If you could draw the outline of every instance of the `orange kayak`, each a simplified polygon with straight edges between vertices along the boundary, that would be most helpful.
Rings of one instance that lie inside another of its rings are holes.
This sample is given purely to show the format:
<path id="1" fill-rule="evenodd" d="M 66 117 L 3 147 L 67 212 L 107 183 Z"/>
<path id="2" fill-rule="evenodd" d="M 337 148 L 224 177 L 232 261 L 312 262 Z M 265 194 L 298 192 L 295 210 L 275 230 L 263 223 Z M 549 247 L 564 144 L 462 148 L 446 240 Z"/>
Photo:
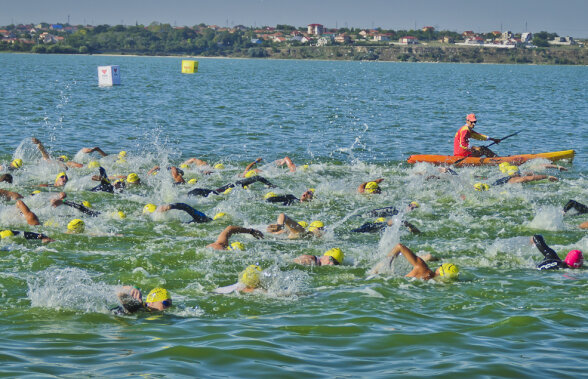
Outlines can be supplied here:
<path id="1" fill-rule="evenodd" d="M 572 161 L 575 154 L 575 150 L 566 150 L 564 151 L 550 152 L 534 154 L 525 154 L 491 158 L 485 157 L 469 157 L 465 158 L 458 156 L 436 155 L 411 155 L 406 162 L 413 164 L 419 162 L 425 162 L 437 165 L 451 165 L 463 158 L 457 165 L 460 166 L 498 165 L 503 162 L 508 162 L 515 165 L 520 165 L 529 160 L 541 158 L 549 160 L 553 162 L 565 159 Z"/>

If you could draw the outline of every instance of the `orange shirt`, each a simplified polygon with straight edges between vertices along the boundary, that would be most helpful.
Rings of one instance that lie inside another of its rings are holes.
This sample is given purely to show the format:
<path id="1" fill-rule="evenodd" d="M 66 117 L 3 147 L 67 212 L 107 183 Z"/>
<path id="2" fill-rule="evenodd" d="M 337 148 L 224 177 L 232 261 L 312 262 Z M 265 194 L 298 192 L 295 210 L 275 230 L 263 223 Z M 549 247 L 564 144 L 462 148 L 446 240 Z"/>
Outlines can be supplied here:
<path id="1" fill-rule="evenodd" d="M 478 140 L 486 140 L 489 138 L 485 135 L 481 134 L 469 129 L 467 125 L 463 125 L 458 131 L 455 135 L 454 140 L 454 156 L 467 156 L 471 155 L 471 151 L 469 151 L 469 138 L 471 137 Z"/>

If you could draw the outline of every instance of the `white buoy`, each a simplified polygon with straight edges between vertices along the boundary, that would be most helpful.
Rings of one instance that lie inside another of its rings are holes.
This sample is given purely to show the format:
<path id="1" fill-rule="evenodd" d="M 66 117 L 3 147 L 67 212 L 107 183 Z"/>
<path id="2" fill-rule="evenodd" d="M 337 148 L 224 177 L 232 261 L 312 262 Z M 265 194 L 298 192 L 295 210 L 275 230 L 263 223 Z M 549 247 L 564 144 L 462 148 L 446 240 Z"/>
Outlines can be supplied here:
<path id="1" fill-rule="evenodd" d="M 111 66 L 98 66 L 98 78 L 99 86 L 107 86 L 120 85 L 121 83 L 120 69 L 118 65 L 113 65 Z"/>

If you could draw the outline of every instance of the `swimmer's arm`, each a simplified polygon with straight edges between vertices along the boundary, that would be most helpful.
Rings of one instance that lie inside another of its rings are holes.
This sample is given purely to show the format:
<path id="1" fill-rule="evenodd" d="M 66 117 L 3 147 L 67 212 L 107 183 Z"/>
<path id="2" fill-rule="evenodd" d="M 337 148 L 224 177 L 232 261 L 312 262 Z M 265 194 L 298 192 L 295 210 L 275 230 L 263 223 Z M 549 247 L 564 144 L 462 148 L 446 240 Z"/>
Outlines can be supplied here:
<path id="1" fill-rule="evenodd" d="M 50 160 L 50 157 L 40 140 L 36 139 L 38 138 L 33 137 L 32 140 L 33 144 L 36 144 L 43 157 L 44 160 Z"/>
<path id="2" fill-rule="evenodd" d="M 179 170 L 175 167 L 171 167 L 170 171 L 172 176 L 176 184 L 185 184 L 185 181 L 182 175 Z"/>
<path id="3" fill-rule="evenodd" d="M 287 156 L 282 159 L 276 160 L 276 162 L 275 162 L 277 166 L 281 166 L 285 164 L 286 164 L 290 171 L 291 172 L 295 172 L 296 170 L 296 166 L 288 156 Z"/>
<path id="4" fill-rule="evenodd" d="M 120 298 L 119 299 L 124 295 L 129 295 L 135 299 L 141 302 L 142 302 L 142 295 L 141 291 L 137 288 L 132 286 L 123 286 L 122 290 L 116 295 Z"/>
<path id="5" fill-rule="evenodd" d="M 53 207 L 57 207 L 61 205 L 63 205 L 63 198 L 64 200 L 67 196 L 65 192 L 60 192 L 57 196 L 51 199 L 50 198 L 50 203 L 52 206 Z"/>
<path id="6" fill-rule="evenodd" d="M 0 189 L 0 197 L 3 197 L 7 199 L 8 200 L 16 200 L 21 199 L 24 197 L 18 193 L 11 191 Z"/>
<path id="7" fill-rule="evenodd" d="M 181 210 L 185 212 L 193 218 L 193 221 L 199 223 L 213 221 L 203 213 L 184 203 L 174 203 L 172 204 L 162 205 L 158 207 L 157 211 L 161 212 L 165 212 L 172 209 Z"/>
<path id="8" fill-rule="evenodd" d="M 55 240 L 43 234 L 36 233 L 30 232 L 25 231 L 23 234 L 25 239 L 31 240 L 34 239 L 39 239 L 43 242 L 41 243 L 47 243 L 55 241 Z"/>
<path id="9" fill-rule="evenodd" d="M 254 237 L 258 239 L 263 238 L 263 233 L 255 229 L 249 228 L 239 227 L 241 226 L 230 225 L 225 228 L 219 235 L 216 241 L 208 246 L 219 250 L 223 250 L 227 248 L 229 244 L 229 238 L 234 234 L 245 233 L 250 234 Z"/>
<path id="10" fill-rule="evenodd" d="M 195 164 L 198 166 L 204 166 L 209 164 L 207 162 L 197 158 L 191 158 L 182 163 L 182 165 L 186 165 Z"/>
<path id="11" fill-rule="evenodd" d="M 85 148 L 81 149 L 81 152 L 84 153 L 89 154 L 93 152 L 97 152 L 103 157 L 107 156 L 109 154 L 107 154 L 99 147 L 94 147 L 92 148 Z"/>
<path id="12" fill-rule="evenodd" d="M 155 166 L 147 172 L 147 175 L 150 175 L 160 170 L 160 166 L 157 165 Z"/>
<path id="13" fill-rule="evenodd" d="M 302 265 L 315 265 L 317 264 L 317 260 L 315 256 L 313 255 L 309 255 L 305 254 L 298 257 L 293 260 L 294 263 Z"/>
<path id="14" fill-rule="evenodd" d="M 398 256 L 399 255 L 403 255 L 408 262 L 414 267 L 420 266 L 419 260 L 417 256 L 407 247 L 402 244 L 398 243 L 388 254 L 388 257 L 394 258 Z"/>
<path id="15" fill-rule="evenodd" d="M 28 207 L 22 200 L 17 200 L 16 205 L 16 206 L 22 213 L 26 220 L 29 225 L 40 225 L 39 219 L 38 218 Z"/>
<path id="16" fill-rule="evenodd" d="M 403 221 L 402 224 L 408 228 L 411 233 L 415 234 L 419 234 L 421 233 L 419 229 L 417 227 L 410 223 L 406 221 Z"/>
<path id="17" fill-rule="evenodd" d="M 257 163 L 262 161 L 262 158 L 257 158 L 255 161 L 246 166 L 246 167 L 242 175 L 245 175 L 248 171 L 252 169 L 253 166 L 257 164 Z"/>

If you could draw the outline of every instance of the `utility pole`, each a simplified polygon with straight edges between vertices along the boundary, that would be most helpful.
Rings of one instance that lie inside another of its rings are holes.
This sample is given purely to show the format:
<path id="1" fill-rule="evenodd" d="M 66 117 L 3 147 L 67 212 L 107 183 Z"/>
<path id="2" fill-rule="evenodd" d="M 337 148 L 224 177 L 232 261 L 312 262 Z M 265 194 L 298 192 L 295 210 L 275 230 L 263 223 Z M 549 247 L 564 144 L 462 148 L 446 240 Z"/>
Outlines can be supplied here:
<path id="1" fill-rule="evenodd" d="M 67 19 L 67 23 L 69 26 L 70 22 L 70 16 L 68 13 Z"/>

